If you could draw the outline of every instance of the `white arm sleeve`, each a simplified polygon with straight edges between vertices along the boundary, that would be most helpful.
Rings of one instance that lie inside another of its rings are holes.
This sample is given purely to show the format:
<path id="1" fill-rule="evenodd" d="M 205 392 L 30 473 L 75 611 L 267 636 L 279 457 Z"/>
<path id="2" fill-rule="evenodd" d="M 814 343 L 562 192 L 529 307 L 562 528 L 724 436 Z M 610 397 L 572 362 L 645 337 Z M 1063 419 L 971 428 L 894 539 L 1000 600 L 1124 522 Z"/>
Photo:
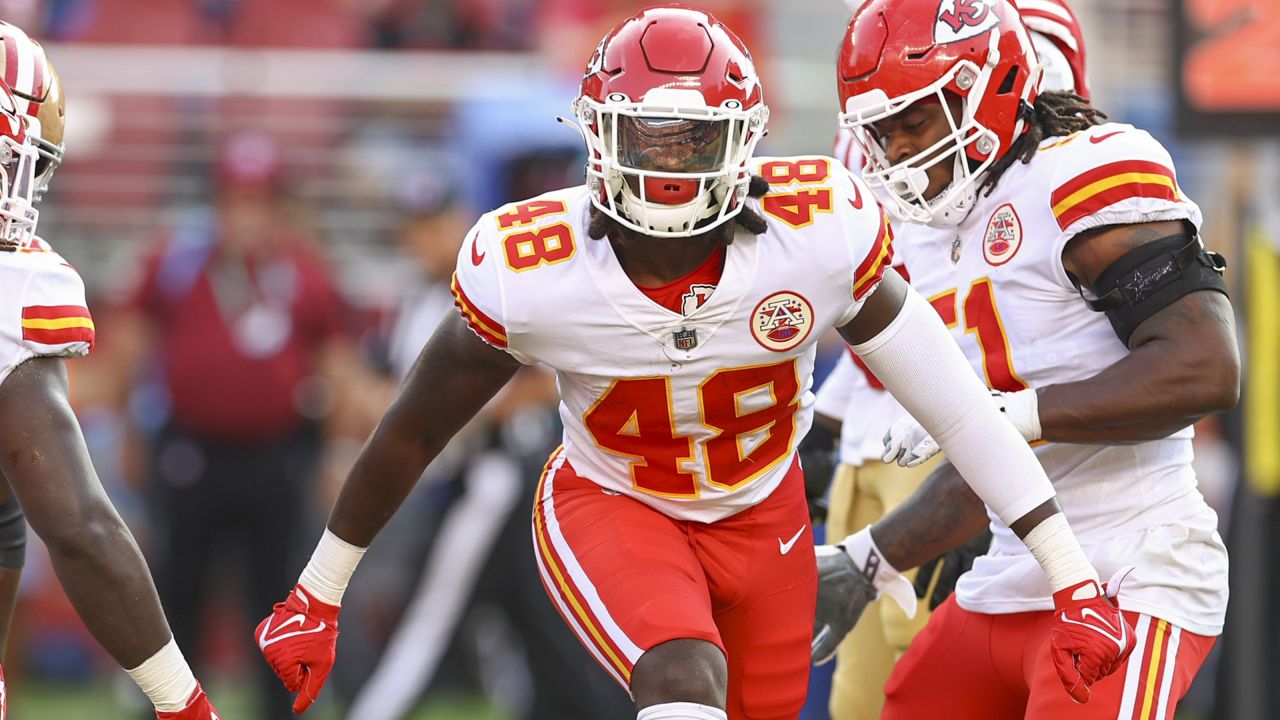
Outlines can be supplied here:
<path id="1" fill-rule="evenodd" d="M 1055 495 L 1052 485 L 1028 444 L 999 411 L 935 311 L 914 289 L 908 289 L 906 300 L 897 317 L 882 332 L 866 342 L 852 348 L 906 410 L 932 435 L 948 458 L 979 497 L 1008 526 Z"/>

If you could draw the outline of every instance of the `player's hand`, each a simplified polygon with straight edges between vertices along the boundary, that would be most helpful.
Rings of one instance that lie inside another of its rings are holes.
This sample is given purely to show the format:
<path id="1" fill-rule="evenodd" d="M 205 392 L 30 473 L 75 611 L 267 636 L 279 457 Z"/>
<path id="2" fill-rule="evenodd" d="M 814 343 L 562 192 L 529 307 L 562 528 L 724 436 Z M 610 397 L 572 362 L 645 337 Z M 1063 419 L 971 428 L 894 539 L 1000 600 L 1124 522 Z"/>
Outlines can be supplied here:
<path id="1" fill-rule="evenodd" d="M 293 707 L 294 714 L 302 714 L 315 701 L 335 662 L 339 607 L 321 602 L 305 590 L 301 585 L 296 585 L 285 602 L 276 604 L 273 613 L 258 625 L 255 638 L 268 664 L 290 692 L 297 692 Z"/>
<path id="2" fill-rule="evenodd" d="M 815 547 L 819 581 L 813 636 L 811 647 L 811 660 L 816 665 L 824 664 L 833 658 L 840 643 L 857 623 L 867 605 L 877 598 L 878 594 L 871 581 L 855 564 L 841 546 L 820 545 Z"/>
<path id="3" fill-rule="evenodd" d="M 834 473 L 839 439 L 839 434 L 819 421 L 814 423 L 809 432 L 801 441 L 797 448 L 805 481 L 805 490 L 812 522 L 816 524 L 824 522 L 828 511 L 826 495 Z"/>
<path id="4" fill-rule="evenodd" d="M 1087 703 L 1091 694 L 1090 686 L 1120 668 L 1134 648 L 1134 634 L 1114 599 L 1118 592 L 1120 583 L 1131 568 L 1126 568 L 1103 587 L 1092 579 L 1054 593 L 1055 623 L 1049 636 L 1053 662 L 1063 684 L 1072 699 L 1079 703 Z"/>
<path id="5" fill-rule="evenodd" d="M 916 599 L 911 584 L 891 565 L 878 548 L 871 533 L 871 525 L 845 538 L 839 545 L 823 545 L 815 547 L 819 584 L 813 638 L 811 646 L 811 660 L 816 664 L 823 664 L 833 657 L 840 642 L 854 627 L 868 604 L 883 594 L 892 598 L 908 617 L 915 617 Z"/>
<path id="6" fill-rule="evenodd" d="M 982 533 L 960 546 L 936 558 L 921 565 L 915 579 L 914 586 L 917 597 L 928 602 L 929 609 L 934 610 L 953 592 L 959 577 L 971 568 L 975 559 L 986 554 L 990 549 L 992 535 L 989 529 L 984 529 Z"/>
<path id="7" fill-rule="evenodd" d="M 896 463 L 903 467 L 917 467 L 939 452 L 940 448 L 927 431 L 909 415 L 894 422 L 883 438 L 884 448 L 881 459 L 886 463 Z"/>
<path id="8" fill-rule="evenodd" d="M 881 459 L 887 463 L 896 463 L 904 467 L 918 466 L 940 451 L 940 447 L 927 431 L 909 415 L 893 423 L 883 439 L 885 447 Z M 1025 440 L 1029 442 L 1040 439 L 1042 433 L 1038 410 L 1038 398 L 1034 389 L 1027 389 L 1016 392 L 1007 393 L 992 389 L 989 393 L 1000 411 Z"/>

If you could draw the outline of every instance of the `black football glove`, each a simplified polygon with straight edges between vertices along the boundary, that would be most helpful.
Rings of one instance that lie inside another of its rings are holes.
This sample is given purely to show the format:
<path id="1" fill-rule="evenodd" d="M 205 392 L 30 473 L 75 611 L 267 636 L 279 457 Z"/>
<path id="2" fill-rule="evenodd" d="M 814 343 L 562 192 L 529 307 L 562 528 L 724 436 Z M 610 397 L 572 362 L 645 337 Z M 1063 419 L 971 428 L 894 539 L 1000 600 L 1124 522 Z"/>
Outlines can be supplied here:
<path id="1" fill-rule="evenodd" d="M 805 490 L 812 522 L 818 525 L 826 520 L 828 509 L 826 494 L 834 474 L 839 440 L 839 433 L 819 422 L 814 422 L 808 433 L 801 441 L 797 449 L 805 479 Z"/>

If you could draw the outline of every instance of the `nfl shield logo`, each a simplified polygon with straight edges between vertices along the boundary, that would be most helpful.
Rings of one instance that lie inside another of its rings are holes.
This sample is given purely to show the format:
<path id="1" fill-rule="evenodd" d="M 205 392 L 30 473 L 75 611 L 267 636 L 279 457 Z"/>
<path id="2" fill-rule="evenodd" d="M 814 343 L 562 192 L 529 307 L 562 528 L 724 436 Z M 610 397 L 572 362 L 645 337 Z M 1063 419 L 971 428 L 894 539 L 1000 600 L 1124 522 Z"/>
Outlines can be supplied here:
<path id="1" fill-rule="evenodd" d="M 680 350 L 689 351 L 696 347 L 698 342 L 697 338 L 696 329 L 681 329 L 673 331 L 674 343 L 676 348 Z"/>

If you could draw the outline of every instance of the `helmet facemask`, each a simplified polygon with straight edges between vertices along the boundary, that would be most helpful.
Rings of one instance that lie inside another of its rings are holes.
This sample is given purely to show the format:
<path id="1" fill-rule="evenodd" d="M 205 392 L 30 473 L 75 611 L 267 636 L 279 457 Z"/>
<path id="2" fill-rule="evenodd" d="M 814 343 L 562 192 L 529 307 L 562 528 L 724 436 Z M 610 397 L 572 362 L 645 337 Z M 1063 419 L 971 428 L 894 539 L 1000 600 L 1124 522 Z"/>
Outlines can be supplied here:
<path id="1" fill-rule="evenodd" d="M 983 67 L 969 60 L 958 60 L 934 82 L 921 89 L 891 97 L 878 88 L 848 98 L 839 119 L 840 125 L 851 130 L 864 154 L 863 176 L 890 213 L 898 220 L 941 227 L 953 227 L 962 221 L 975 204 L 978 190 L 987 171 L 1010 147 L 1002 147 L 999 134 L 976 119 L 979 109 L 976 99 L 1007 92 L 1005 87 L 993 88 L 992 83 L 1008 85 L 1015 75 L 996 79 L 995 72 L 1000 65 L 999 34 L 992 32 Z M 871 124 L 905 111 L 915 103 L 935 99 L 942 107 L 950 127 L 948 134 L 933 145 L 898 163 L 891 163 Z M 951 162 L 953 167 L 952 182 L 931 199 L 923 196 L 928 183 L 925 170 L 941 162 Z M 1031 54 L 1023 99 L 1040 83 L 1041 66 Z M 1012 129 L 1012 139 L 1022 136 L 1026 121 L 1019 111 Z M 948 98 L 960 97 L 959 118 L 953 113 Z"/>
<path id="2" fill-rule="evenodd" d="M 38 212 L 33 205 L 34 188 L 36 184 L 35 171 L 38 155 L 28 136 L 19 133 L 18 138 L 6 133 L 0 133 L 0 246 L 11 247 L 26 247 L 33 238 L 38 218 Z"/>
<path id="3" fill-rule="evenodd" d="M 630 229 L 655 237 L 686 237 L 704 233 L 733 218 L 743 207 L 751 177 L 747 166 L 767 120 L 768 110 L 763 104 L 745 111 L 738 100 L 728 100 L 720 107 L 708 107 L 698 91 L 658 89 L 648 92 L 644 102 L 634 103 L 620 93 L 610 94 L 602 104 L 581 96 L 574 104 L 575 115 L 588 147 L 587 181 L 596 207 Z"/>

